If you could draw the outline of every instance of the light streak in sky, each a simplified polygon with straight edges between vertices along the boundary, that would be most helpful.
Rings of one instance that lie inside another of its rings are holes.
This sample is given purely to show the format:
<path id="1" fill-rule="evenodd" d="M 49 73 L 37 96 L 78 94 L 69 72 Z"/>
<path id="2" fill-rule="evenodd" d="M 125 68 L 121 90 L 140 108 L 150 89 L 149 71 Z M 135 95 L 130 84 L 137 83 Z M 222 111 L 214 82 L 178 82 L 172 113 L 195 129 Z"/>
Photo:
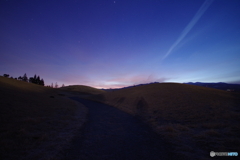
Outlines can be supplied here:
<path id="1" fill-rule="evenodd" d="M 183 39 L 189 32 L 194 26 L 205 12 L 209 7 L 214 0 L 206 0 L 202 5 L 195 15 L 189 23 L 184 29 L 181 34 L 178 38 L 173 44 L 168 51 L 164 56 L 162 59 L 163 61 L 173 50 Z"/>

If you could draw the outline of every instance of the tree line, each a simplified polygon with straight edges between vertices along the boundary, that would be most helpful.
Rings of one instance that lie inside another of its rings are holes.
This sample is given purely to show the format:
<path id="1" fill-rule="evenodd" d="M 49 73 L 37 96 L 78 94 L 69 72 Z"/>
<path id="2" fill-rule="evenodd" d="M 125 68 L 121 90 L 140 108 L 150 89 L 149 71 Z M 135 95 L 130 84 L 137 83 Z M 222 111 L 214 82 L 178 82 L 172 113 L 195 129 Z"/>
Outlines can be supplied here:
<path id="1" fill-rule="evenodd" d="M 29 77 L 28 79 L 26 72 L 23 76 L 19 76 L 17 79 L 17 77 L 13 79 L 20 80 L 26 82 L 28 82 L 44 86 L 44 80 L 40 78 L 41 77 L 36 75 L 36 73 L 33 77 Z M 2 76 L 9 78 L 9 76 L 9 74 L 5 74 Z M 10 78 L 14 78 L 12 77 L 10 77 Z"/>
<path id="2" fill-rule="evenodd" d="M 33 77 L 29 77 L 28 79 L 26 72 L 23 76 L 21 76 L 14 78 L 9 76 L 9 74 L 4 74 L 3 76 L 5 77 L 14 79 L 19 80 L 26 82 L 32 83 L 40 85 L 45 86 L 43 78 L 40 78 L 39 74 L 37 77 L 36 73 Z M 57 81 L 54 86 L 53 83 L 50 85 L 48 85 L 45 87 L 58 88 L 58 86 Z M 64 87 L 64 84 L 61 86 Z"/>

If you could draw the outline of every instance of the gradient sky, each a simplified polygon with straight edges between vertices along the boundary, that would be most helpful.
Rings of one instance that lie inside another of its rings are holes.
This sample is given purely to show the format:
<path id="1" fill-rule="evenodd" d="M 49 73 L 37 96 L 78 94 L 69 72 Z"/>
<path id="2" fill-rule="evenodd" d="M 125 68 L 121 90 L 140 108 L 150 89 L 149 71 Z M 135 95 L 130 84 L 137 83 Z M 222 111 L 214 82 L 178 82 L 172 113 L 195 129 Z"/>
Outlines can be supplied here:
<path id="1" fill-rule="evenodd" d="M 109 88 L 122 87 L 141 83 L 156 82 L 217 82 L 240 83 L 240 0 L 234 0 L 120 0 L 0 0 L 0 75 L 6 73 L 16 77 L 27 73 L 28 78 L 36 74 L 45 80 L 46 86 L 55 83 L 69 85 L 86 85 L 99 88 Z"/>

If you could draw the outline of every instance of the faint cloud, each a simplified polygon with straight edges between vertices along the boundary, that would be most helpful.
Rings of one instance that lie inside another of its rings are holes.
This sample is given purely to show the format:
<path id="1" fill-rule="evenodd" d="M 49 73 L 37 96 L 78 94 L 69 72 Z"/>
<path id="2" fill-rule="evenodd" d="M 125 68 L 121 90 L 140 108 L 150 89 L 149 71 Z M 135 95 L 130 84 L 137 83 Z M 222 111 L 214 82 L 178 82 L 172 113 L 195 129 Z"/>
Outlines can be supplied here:
<path id="1" fill-rule="evenodd" d="M 185 28 L 182 32 L 180 36 L 178 38 L 173 44 L 165 55 L 162 59 L 162 60 L 166 58 L 175 48 L 183 39 L 189 32 L 194 26 L 205 12 L 209 7 L 214 0 L 205 0 L 205 2 L 203 4 L 197 12 L 193 18 Z"/>

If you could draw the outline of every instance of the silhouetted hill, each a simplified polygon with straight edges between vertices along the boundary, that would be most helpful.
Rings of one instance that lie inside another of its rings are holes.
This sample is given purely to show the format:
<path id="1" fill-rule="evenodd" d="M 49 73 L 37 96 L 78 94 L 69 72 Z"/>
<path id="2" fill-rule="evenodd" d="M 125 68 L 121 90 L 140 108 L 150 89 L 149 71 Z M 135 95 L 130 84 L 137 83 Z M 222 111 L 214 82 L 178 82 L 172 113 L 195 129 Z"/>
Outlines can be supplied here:
<path id="1" fill-rule="evenodd" d="M 59 90 L 64 91 L 75 93 L 83 95 L 87 95 L 98 94 L 102 94 L 106 92 L 103 90 L 94 88 L 89 86 L 79 85 L 69 85 L 71 86 L 67 86 L 59 88 Z"/>
<path id="2" fill-rule="evenodd" d="M 214 83 L 206 83 L 198 82 L 192 83 L 194 82 L 187 82 L 189 83 L 185 83 L 183 84 L 188 84 L 197 86 L 201 86 L 205 87 L 218 89 L 228 91 L 240 92 L 240 84 L 230 84 L 222 82 Z"/>
<path id="3" fill-rule="evenodd" d="M 120 89 L 110 90 L 102 95 L 102 102 L 109 104 L 133 115 L 140 117 L 154 129 L 158 133 L 175 146 L 175 152 L 188 157 L 187 159 L 194 159 L 195 155 L 199 155 L 199 159 L 209 157 L 209 152 L 212 150 L 222 151 L 231 150 L 239 150 L 240 142 L 240 138 L 238 138 L 240 131 L 239 123 L 240 121 L 240 107 L 239 109 L 240 100 L 239 94 L 235 92 L 230 92 L 224 91 L 224 86 L 228 89 L 229 86 L 235 86 L 222 83 L 213 84 L 209 83 L 199 83 L 182 84 L 178 83 L 155 83 L 132 86 Z M 212 87 L 204 87 L 207 85 Z M 219 90 L 221 87 L 223 90 Z"/>
<path id="4" fill-rule="evenodd" d="M 60 159 L 62 150 L 69 144 L 75 133 L 83 124 L 86 118 L 87 110 L 83 105 L 79 104 L 63 95 L 59 89 L 41 86 L 36 84 L 24 82 L 24 81 L 4 77 L 0 76 L 0 150 L 0 159 L 33 159 L 37 160 L 42 159 Z"/>

